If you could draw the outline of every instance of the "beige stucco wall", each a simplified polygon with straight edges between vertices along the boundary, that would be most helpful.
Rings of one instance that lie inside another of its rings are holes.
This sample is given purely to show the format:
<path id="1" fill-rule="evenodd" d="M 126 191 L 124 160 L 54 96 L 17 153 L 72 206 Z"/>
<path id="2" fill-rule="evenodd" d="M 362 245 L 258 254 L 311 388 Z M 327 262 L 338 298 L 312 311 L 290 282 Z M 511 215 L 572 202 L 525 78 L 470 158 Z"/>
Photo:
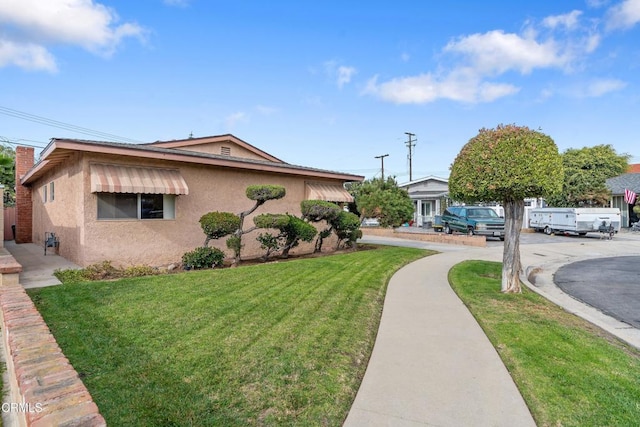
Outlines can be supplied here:
<path id="1" fill-rule="evenodd" d="M 81 156 L 74 155 L 58 167 L 41 177 L 32 188 L 33 215 L 32 236 L 33 242 L 40 245 L 44 245 L 45 232 L 53 232 L 58 236 L 60 244 L 58 249 L 61 256 L 71 260 L 81 259 L 82 251 L 81 241 L 84 206 L 82 202 L 83 178 L 81 166 L 77 161 Z M 55 194 L 54 201 L 50 199 L 50 182 L 54 182 Z M 47 185 L 47 202 L 43 201 L 43 186 Z"/>
<path id="2" fill-rule="evenodd" d="M 60 235 L 60 255 L 84 266 L 107 260 L 121 266 L 142 264 L 158 266 L 179 262 L 183 254 L 203 244 L 205 237 L 199 225 L 200 216 L 211 211 L 227 211 L 235 213 L 250 209 L 255 203 L 244 196 L 248 185 L 264 184 L 283 185 L 287 190 L 287 194 L 283 199 L 267 202 L 245 220 L 245 229 L 253 226 L 252 217 L 263 213 L 289 213 L 300 216 L 300 203 L 305 197 L 305 178 L 280 175 L 271 173 L 244 171 L 226 168 L 217 168 L 160 161 L 137 162 L 133 160 L 92 154 L 85 154 L 74 162 L 68 162 L 55 173 L 40 179 L 34 187 L 34 241 L 43 245 L 44 231 L 54 231 Z M 90 171 L 89 166 L 91 162 L 111 163 L 115 164 L 175 168 L 179 169 L 189 187 L 189 195 L 176 196 L 176 218 L 171 220 L 159 219 L 135 220 L 97 220 L 97 195 L 90 192 Z M 255 231 L 243 236 L 243 257 L 254 257 L 263 254 L 256 239 L 260 231 Z M 44 183 L 48 183 L 55 179 L 55 202 L 42 203 L 41 188 Z M 312 252 L 313 244 L 302 244 L 291 253 Z M 226 248 L 225 239 L 209 243 L 223 250 L 231 257 L 231 252 Z M 335 239 L 329 239 L 323 248 L 328 249 L 335 245 Z M 319 181 L 338 185 L 341 181 Z"/>
<path id="3" fill-rule="evenodd" d="M 202 144 L 180 147 L 180 149 L 188 151 L 193 151 L 211 154 L 221 155 L 221 151 L 222 147 L 226 147 L 230 148 L 230 156 L 258 160 L 265 160 L 265 158 L 255 153 L 232 142 L 224 141 L 226 142 L 207 142 Z"/>

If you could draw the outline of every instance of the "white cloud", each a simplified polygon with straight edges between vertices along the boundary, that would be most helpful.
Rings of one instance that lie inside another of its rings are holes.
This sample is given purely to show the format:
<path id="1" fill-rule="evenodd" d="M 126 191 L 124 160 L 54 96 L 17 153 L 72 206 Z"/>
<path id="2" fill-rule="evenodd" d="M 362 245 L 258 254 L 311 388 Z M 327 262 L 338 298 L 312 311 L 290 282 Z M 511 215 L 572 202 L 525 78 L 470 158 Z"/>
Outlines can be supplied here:
<path id="1" fill-rule="evenodd" d="M 403 52 L 400 57 L 403 62 L 408 62 L 410 59 L 410 54 L 406 52 Z"/>
<path id="2" fill-rule="evenodd" d="M 379 82 L 377 77 L 370 80 L 363 92 L 394 103 L 426 103 L 441 99 L 446 99 L 468 103 L 490 102 L 520 92 L 520 87 L 507 81 L 499 81 L 514 73 L 527 76 L 537 70 L 556 69 L 568 73 L 581 68 L 581 61 L 601 44 L 601 36 L 594 29 L 581 26 L 580 19 L 582 12 L 575 10 L 566 14 L 547 17 L 538 25 L 528 21 L 520 34 L 496 30 L 463 36 L 453 39 L 442 49 L 444 61 L 439 65 L 437 73 L 427 72 L 418 75 L 392 78 L 384 82 Z M 556 37 L 558 31 L 563 37 Z M 539 31 L 544 29 L 544 36 Z"/>
<path id="3" fill-rule="evenodd" d="M 490 102 L 498 98 L 510 95 L 520 91 L 517 87 L 512 85 L 482 81 L 478 75 L 471 69 L 460 68 L 441 78 L 435 76 L 429 73 L 416 76 L 396 78 L 378 85 L 377 76 L 369 80 L 363 93 L 377 96 L 384 100 L 399 104 L 420 104 L 433 102 L 439 99 L 446 99 L 467 103 Z"/>
<path id="4" fill-rule="evenodd" d="M 335 79 L 335 82 L 338 87 L 341 88 L 346 84 L 350 83 L 352 78 L 357 72 L 355 68 L 350 66 L 340 65 L 335 60 L 325 61 L 324 66 L 325 72 L 331 79 Z"/>
<path id="5" fill-rule="evenodd" d="M 224 119 L 224 124 L 226 129 L 231 129 L 235 128 L 237 124 L 245 122 L 249 121 L 248 120 L 248 116 L 243 112 L 237 112 L 231 114 Z"/>
<path id="6" fill-rule="evenodd" d="M 640 22 L 640 0 L 624 0 L 623 2 L 609 9 L 606 18 L 606 28 L 610 30 L 615 29 L 628 29 Z"/>
<path id="7" fill-rule="evenodd" d="M 620 80 L 614 79 L 601 79 L 591 82 L 588 86 L 586 92 L 583 94 L 588 97 L 599 97 L 611 92 L 617 91 L 622 89 L 627 86 L 627 83 Z"/>
<path id="8" fill-rule="evenodd" d="M 91 52 L 107 56 L 113 54 L 120 43 L 126 38 L 131 37 L 144 38 L 145 30 L 137 24 L 127 22 L 119 24 L 119 18 L 114 10 L 91 0 L 1 0 L 0 5 L 0 20 L 10 32 L 5 31 L 0 38 L 4 43 L 12 43 L 25 46 L 31 46 L 32 50 L 43 52 L 43 57 L 53 58 L 46 46 L 54 44 L 66 44 L 79 46 Z M 40 69 L 52 69 L 44 66 Z"/>
<path id="9" fill-rule="evenodd" d="M 22 44 L 0 39 L 0 68 L 9 65 L 14 65 L 27 70 L 43 70 L 51 72 L 57 72 L 57 66 L 54 58 L 46 49 L 41 46 L 28 43 Z"/>
<path id="10" fill-rule="evenodd" d="M 464 55 L 477 71 L 484 74 L 500 74 L 510 70 L 515 70 L 525 74 L 530 73 L 534 68 L 565 67 L 569 62 L 569 58 L 561 52 L 560 47 L 552 38 L 542 43 L 537 41 L 531 36 L 524 37 L 511 33 L 505 33 L 499 29 L 482 34 L 475 34 L 461 38 L 446 45 L 443 51 L 458 53 Z"/>
<path id="11" fill-rule="evenodd" d="M 543 25 L 552 29 L 560 27 L 564 27 L 569 30 L 576 29 L 579 24 L 579 18 L 582 14 L 582 12 L 578 10 L 573 10 L 572 12 L 565 14 L 546 17 L 542 22 Z"/>
<path id="12" fill-rule="evenodd" d="M 346 84 L 350 82 L 353 75 L 357 72 L 355 68 L 351 67 L 343 66 L 339 66 L 337 72 L 337 84 L 339 88 L 342 88 L 344 84 Z"/>

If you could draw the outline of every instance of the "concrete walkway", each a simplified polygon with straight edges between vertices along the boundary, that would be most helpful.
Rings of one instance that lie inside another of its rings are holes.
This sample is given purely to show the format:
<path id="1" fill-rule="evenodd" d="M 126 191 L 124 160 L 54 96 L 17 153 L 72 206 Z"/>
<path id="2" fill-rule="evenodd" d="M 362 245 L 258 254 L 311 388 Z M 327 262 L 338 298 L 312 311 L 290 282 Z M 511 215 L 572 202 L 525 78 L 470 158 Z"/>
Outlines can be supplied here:
<path id="1" fill-rule="evenodd" d="M 59 269 L 79 269 L 81 267 L 54 253 L 53 249 L 49 248 L 45 257 L 43 247 L 32 243 L 16 244 L 15 241 L 4 241 L 4 246 L 11 255 L 22 265 L 23 269 L 19 276 L 20 283 L 27 289 L 32 288 L 56 285 L 62 284 L 53 274 L 54 270 Z"/>
<path id="2" fill-rule="evenodd" d="M 452 266 L 466 259 L 502 261 L 502 246 L 486 248 L 452 248 L 446 252 L 425 258 L 406 266 L 394 275 L 389 284 L 376 343 L 363 381 L 344 426 L 359 426 L 535 426 L 534 420 L 499 356 L 480 327 L 449 285 L 447 275 Z M 567 243 L 521 245 L 521 254 L 524 271 L 523 278 L 531 288 L 571 312 L 586 318 L 634 345 L 640 346 L 640 331 L 614 320 L 561 292 L 553 283 L 553 274 L 561 265 L 583 259 L 634 254 L 640 254 L 640 239 L 616 239 L 612 240 L 580 239 Z M 431 248 L 430 244 L 421 242 L 420 247 Z M 384 239 L 376 238 L 369 241 L 381 243 Z M 396 238 L 388 243 L 399 244 Z"/>

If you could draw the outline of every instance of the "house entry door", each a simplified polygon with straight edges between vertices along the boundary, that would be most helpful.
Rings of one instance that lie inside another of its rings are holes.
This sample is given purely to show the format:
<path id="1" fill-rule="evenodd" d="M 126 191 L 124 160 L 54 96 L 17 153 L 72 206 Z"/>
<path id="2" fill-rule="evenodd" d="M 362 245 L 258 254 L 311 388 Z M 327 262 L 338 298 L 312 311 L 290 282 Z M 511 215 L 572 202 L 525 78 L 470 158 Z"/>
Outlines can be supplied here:
<path id="1" fill-rule="evenodd" d="M 421 210 L 420 214 L 421 218 L 421 225 L 424 227 L 431 227 L 433 220 L 433 201 L 422 201 L 421 206 Z"/>

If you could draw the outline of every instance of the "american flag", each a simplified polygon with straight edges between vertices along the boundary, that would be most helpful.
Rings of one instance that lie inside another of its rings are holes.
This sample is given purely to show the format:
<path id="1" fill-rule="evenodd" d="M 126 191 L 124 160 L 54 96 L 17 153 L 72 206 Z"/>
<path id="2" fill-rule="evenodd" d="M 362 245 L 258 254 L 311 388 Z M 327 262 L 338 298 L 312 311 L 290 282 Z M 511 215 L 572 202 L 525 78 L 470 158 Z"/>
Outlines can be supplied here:
<path id="1" fill-rule="evenodd" d="M 624 198 L 625 202 L 629 204 L 634 204 L 636 199 L 636 193 L 631 190 L 627 189 L 625 189 Z"/>

